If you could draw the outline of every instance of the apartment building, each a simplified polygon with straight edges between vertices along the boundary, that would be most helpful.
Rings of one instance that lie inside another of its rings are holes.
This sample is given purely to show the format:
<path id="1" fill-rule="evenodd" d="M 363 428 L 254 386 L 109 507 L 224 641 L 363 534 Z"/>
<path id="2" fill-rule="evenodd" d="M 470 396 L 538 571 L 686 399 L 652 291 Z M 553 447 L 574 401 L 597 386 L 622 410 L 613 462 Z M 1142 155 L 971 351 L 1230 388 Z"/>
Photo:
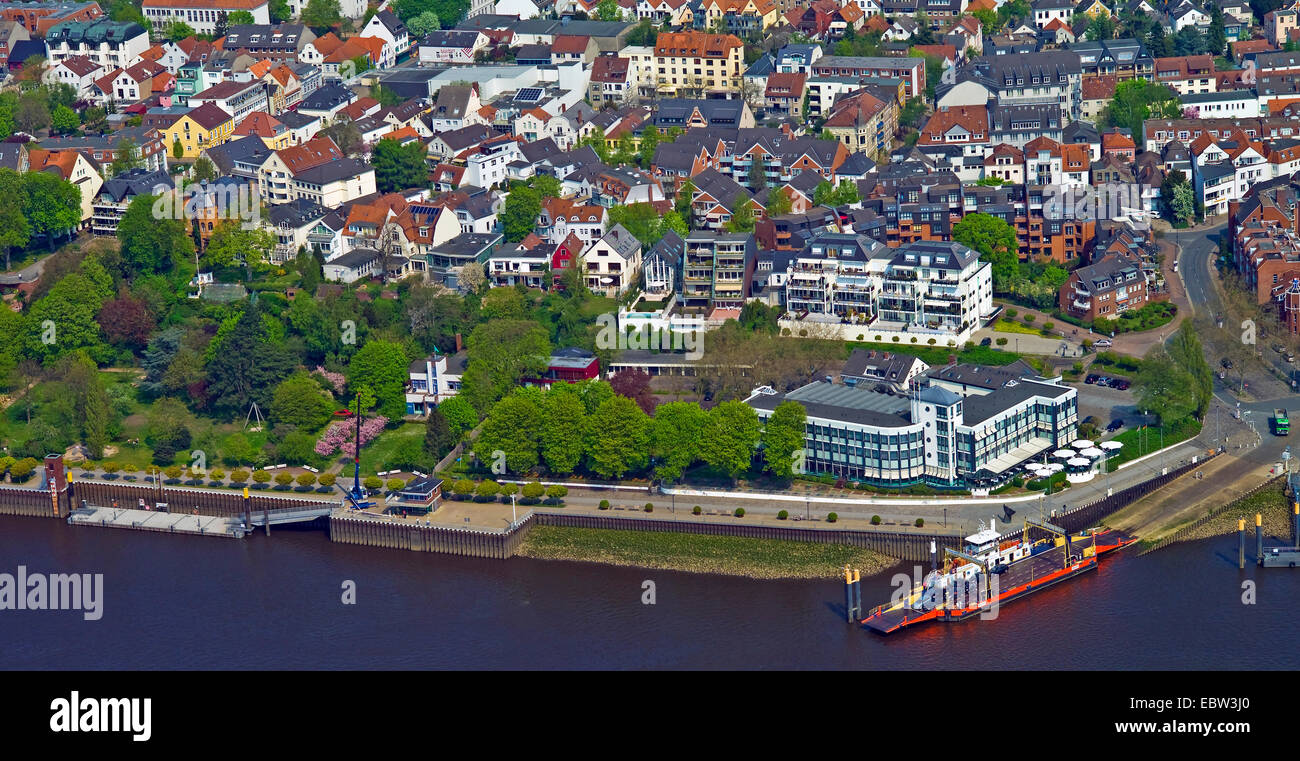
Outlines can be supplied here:
<path id="1" fill-rule="evenodd" d="M 216 34 L 218 25 L 232 12 L 243 11 L 252 14 L 255 24 L 270 25 L 269 0 L 143 0 L 141 10 L 155 32 L 161 34 L 168 24 L 175 22 L 184 22 L 200 34 Z"/>
<path id="2" fill-rule="evenodd" d="M 72 57 L 85 57 L 104 67 L 111 68 L 132 66 L 149 47 L 149 37 L 146 28 L 132 22 L 119 22 L 101 18 L 93 21 L 67 21 L 56 24 L 49 28 L 45 38 L 50 63 L 55 64 Z"/>
<path id="3" fill-rule="evenodd" d="M 744 69 L 743 44 L 739 37 L 730 34 L 722 35 L 691 31 L 658 34 L 654 50 L 656 92 L 663 97 L 706 97 L 739 93 Z"/>

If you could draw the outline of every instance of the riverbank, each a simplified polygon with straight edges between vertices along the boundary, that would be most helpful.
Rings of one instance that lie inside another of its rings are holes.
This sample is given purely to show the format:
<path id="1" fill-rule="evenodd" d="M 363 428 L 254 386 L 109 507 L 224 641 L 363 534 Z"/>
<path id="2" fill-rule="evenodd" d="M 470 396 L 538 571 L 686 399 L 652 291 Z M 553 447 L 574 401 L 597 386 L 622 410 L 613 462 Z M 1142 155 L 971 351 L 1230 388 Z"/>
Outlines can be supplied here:
<path id="1" fill-rule="evenodd" d="M 873 575 L 896 563 L 894 559 L 874 551 L 842 544 L 829 544 L 698 534 L 539 526 L 533 526 L 516 551 L 516 555 L 537 559 L 573 561 L 765 579 L 813 579 L 838 577 L 845 564 L 860 569 L 864 576 Z"/>
<path id="2" fill-rule="evenodd" d="M 1289 500 L 1285 492 L 1285 481 L 1277 479 L 1252 492 L 1241 497 L 1213 513 L 1179 527 L 1169 526 L 1159 532 L 1166 537 L 1156 542 L 1142 541 L 1143 549 L 1160 548 L 1179 543 L 1202 540 L 1237 533 L 1239 520 L 1246 520 L 1247 532 L 1254 532 L 1254 516 L 1260 513 L 1265 536 L 1288 540 L 1291 535 L 1292 514 Z"/>

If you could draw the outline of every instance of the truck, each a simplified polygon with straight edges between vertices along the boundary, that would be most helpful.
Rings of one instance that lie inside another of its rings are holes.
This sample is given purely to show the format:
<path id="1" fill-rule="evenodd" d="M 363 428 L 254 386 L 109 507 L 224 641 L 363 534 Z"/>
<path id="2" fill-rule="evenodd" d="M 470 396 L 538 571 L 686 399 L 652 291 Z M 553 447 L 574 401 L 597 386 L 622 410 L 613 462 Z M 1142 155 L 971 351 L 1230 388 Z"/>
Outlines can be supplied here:
<path id="1" fill-rule="evenodd" d="M 1274 410 L 1273 421 L 1274 433 L 1278 436 L 1285 436 L 1289 434 L 1289 421 L 1286 410 L 1282 408 L 1278 408 Z"/>

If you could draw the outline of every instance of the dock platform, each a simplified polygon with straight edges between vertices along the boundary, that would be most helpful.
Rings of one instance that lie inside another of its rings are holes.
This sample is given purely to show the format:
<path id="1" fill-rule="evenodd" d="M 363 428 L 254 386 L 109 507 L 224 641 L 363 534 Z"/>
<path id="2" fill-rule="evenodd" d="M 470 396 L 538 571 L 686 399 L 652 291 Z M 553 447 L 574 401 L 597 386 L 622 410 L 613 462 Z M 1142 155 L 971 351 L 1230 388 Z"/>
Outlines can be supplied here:
<path id="1" fill-rule="evenodd" d="M 78 525 L 196 535 L 241 538 L 252 529 L 243 527 L 240 518 L 208 516 L 133 509 L 89 506 L 73 510 L 68 517 L 68 525 Z"/>

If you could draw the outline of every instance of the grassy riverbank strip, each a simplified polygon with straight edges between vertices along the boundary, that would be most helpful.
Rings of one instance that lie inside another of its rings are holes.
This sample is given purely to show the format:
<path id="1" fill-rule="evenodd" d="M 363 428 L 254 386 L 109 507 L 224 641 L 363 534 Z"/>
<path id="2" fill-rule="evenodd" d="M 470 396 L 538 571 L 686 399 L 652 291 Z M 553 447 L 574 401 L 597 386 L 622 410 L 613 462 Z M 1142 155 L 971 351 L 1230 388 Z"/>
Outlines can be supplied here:
<path id="1" fill-rule="evenodd" d="M 539 559 L 564 560 L 768 579 L 794 578 L 805 579 L 838 577 L 845 564 L 860 569 L 865 576 L 879 572 L 897 561 L 871 550 L 846 545 L 684 533 L 533 526 L 516 553 L 521 556 Z"/>

